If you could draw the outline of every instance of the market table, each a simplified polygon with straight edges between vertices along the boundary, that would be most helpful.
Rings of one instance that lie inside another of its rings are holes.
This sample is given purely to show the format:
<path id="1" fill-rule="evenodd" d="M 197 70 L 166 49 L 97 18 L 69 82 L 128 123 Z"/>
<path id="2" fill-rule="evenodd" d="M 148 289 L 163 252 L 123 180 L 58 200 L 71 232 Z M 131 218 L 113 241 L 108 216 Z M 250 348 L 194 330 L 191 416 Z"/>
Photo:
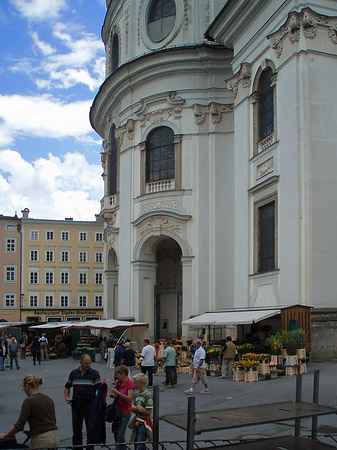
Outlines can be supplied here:
<path id="1" fill-rule="evenodd" d="M 221 410 L 196 412 L 194 424 L 194 433 L 198 434 L 204 432 L 259 425 L 305 418 L 333 414 L 337 414 L 337 408 L 328 407 L 312 403 L 300 402 L 281 402 L 276 403 Z M 185 413 L 172 415 L 162 416 L 162 420 L 172 424 L 184 430 L 188 431 L 188 417 Z"/>
<path id="2" fill-rule="evenodd" d="M 216 450 L 226 450 L 230 449 L 237 450 L 304 450 L 327 450 L 336 447 L 325 444 L 309 439 L 302 438 L 291 436 L 286 436 L 282 437 L 261 439 L 253 441 L 242 443 L 227 445 L 214 446 L 206 448 L 203 447 L 203 450 L 211 450 L 216 448 Z"/>

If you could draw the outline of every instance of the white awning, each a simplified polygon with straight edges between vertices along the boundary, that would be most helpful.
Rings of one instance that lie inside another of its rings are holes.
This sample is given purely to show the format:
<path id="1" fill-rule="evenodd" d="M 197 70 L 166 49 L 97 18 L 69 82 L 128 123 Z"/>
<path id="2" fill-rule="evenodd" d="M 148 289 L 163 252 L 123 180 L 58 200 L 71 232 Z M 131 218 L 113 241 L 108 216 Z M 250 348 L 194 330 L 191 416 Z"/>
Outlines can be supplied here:
<path id="1" fill-rule="evenodd" d="M 184 325 L 194 325 L 198 326 L 211 325 L 227 325 L 232 324 L 236 325 L 243 324 L 252 324 L 274 316 L 281 313 L 281 309 L 261 309 L 257 310 L 251 309 L 253 310 L 237 310 L 213 312 L 209 312 L 184 321 L 181 323 Z"/>
<path id="2" fill-rule="evenodd" d="M 107 329 L 112 329 L 123 328 L 125 329 L 133 327 L 148 327 L 148 323 L 140 323 L 136 322 L 122 321 L 111 319 L 107 320 L 95 320 L 80 322 L 73 323 L 71 324 L 67 324 L 63 322 L 63 329 L 70 328 L 77 328 L 79 329 L 84 328 Z"/>

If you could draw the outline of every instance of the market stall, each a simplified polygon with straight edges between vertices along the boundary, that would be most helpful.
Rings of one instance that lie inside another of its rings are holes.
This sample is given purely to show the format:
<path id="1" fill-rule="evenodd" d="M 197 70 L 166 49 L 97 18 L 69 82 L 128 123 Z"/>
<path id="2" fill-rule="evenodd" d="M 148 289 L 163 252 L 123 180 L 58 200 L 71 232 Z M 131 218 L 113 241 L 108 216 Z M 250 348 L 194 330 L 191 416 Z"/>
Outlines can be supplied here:
<path id="1" fill-rule="evenodd" d="M 144 339 L 148 337 L 147 334 L 148 324 L 135 322 L 114 320 L 115 319 L 110 319 L 106 320 L 93 320 L 85 322 L 78 322 L 65 325 L 63 323 L 63 329 L 68 330 L 90 330 L 90 333 L 81 336 L 81 340 L 77 345 L 71 355 L 76 359 L 80 358 L 81 354 L 85 353 L 90 355 L 93 360 L 97 360 L 96 355 L 102 352 L 102 345 L 99 344 L 96 338 L 96 345 L 94 348 L 88 338 L 94 339 L 94 337 L 99 335 L 102 339 L 101 343 L 108 337 L 109 333 L 115 330 L 120 330 L 120 332 L 127 332 L 127 338 L 137 346 L 141 347 Z"/>

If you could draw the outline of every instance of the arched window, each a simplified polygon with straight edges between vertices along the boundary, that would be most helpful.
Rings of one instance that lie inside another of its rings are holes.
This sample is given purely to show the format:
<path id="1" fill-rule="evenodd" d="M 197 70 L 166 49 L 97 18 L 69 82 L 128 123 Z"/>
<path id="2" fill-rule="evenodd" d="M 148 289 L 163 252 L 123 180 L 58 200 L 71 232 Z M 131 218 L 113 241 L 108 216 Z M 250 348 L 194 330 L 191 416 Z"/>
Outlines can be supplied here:
<path id="1" fill-rule="evenodd" d="M 118 68 L 119 64 L 119 41 L 117 33 L 116 32 L 113 36 L 112 49 L 112 72 L 113 72 Z"/>
<path id="2" fill-rule="evenodd" d="M 273 73 L 271 68 L 267 67 L 262 73 L 259 79 L 258 86 L 258 141 L 260 141 L 274 132 L 274 89 L 272 85 L 272 77 Z"/>
<path id="3" fill-rule="evenodd" d="M 152 0 L 149 10 L 148 19 L 147 24 L 148 34 L 150 38 L 153 42 L 159 42 L 169 35 L 173 28 L 175 23 L 176 13 L 176 5 L 174 0 Z"/>
<path id="4" fill-rule="evenodd" d="M 115 132 L 114 127 L 111 133 L 111 149 L 108 155 L 108 195 L 115 195 L 117 192 L 117 156 L 118 148 L 117 141 L 115 137 Z"/>
<path id="5" fill-rule="evenodd" d="M 162 180 L 175 179 L 175 160 L 174 137 L 173 131 L 167 127 L 160 127 L 151 131 L 148 136 L 146 142 L 146 183 L 154 182 Z"/>

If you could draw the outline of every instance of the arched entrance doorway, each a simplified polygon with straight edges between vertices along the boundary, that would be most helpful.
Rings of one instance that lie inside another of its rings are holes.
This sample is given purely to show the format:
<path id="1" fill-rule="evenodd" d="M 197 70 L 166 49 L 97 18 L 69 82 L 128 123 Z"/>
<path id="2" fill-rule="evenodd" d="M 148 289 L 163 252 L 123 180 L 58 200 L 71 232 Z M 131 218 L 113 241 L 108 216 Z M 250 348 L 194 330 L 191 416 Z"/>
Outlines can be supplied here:
<path id="1" fill-rule="evenodd" d="M 156 283 L 154 287 L 154 335 L 155 339 L 181 338 L 182 330 L 181 322 L 182 320 L 182 308 L 183 304 L 182 267 L 181 260 L 182 252 L 180 247 L 174 239 L 170 238 L 165 238 L 160 240 L 155 250 L 156 261 L 157 265 L 156 272 Z"/>

